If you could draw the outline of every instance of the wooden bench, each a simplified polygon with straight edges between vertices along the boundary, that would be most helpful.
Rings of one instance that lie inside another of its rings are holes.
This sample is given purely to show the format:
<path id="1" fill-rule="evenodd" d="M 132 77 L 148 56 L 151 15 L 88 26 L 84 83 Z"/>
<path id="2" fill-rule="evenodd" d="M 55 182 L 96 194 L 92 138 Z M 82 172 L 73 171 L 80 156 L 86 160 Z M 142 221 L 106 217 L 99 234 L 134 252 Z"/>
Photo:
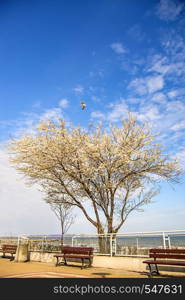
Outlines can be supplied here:
<path id="1" fill-rule="evenodd" d="M 13 260 L 13 255 L 15 254 L 17 249 L 17 245 L 9 244 L 3 244 L 2 247 L 3 256 L 4 258 L 6 253 L 12 254 L 11 255 Z"/>
<path id="2" fill-rule="evenodd" d="M 94 248 L 82 247 L 62 247 L 61 250 L 62 253 L 58 254 L 56 254 L 53 256 L 57 258 L 56 267 L 57 265 L 58 267 L 60 258 L 63 258 L 64 262 L 64 265 L 67 265 L 67 259 L 72 259 L 70 258 L 76 259 L 80 259 L 82 263 L 82 269 L 84 266 L 84 261 L 87 260 L 89 261 L 88 267 L 91 267 L 93 258 L 93 252 Z"/>
<path id="3" fill-rule="evenodd" d="M 154 259 L 152 259 L 143 261 L 143 263 L 144 263 L 148 264 L 150 272 L 150 276 L 155 275 L 153 274 L 160 275 L 157 265 L 168 265 L 181 266 L 185 266 L 185 249 L 158 249 L 154 248 L 149 250 L 149 257 Z M 155 270 L 152 270 L 152 265 L 156 266 L 155 267 Z"/>

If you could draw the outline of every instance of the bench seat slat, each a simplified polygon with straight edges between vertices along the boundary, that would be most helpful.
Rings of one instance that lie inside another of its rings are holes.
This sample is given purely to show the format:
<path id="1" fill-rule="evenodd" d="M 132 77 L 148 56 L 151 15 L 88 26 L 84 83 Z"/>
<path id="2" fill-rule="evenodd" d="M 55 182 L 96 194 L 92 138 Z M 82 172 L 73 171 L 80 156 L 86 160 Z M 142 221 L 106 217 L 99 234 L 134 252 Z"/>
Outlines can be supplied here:
<path id="1" fill-rule="evenodd" d="M 2 246 L 2 250 L 8 250 L 6 251 L 12 250 L 16 250 L 17 249 L 17 245 L 7 245 L 3 244 Z"/>
<path id="2" fill-rule="evenodd" d="M 185 261 L 178 261 L 168 260 L 170 261 L 166 260 L 145 260 L 147 261 L 143 261 L 143 263 L 152 264 L 157 264 L 170 265 L 174 265 L 185 266 Z"/>
<path id="3" fill-rule="evenodd" d="M 85 258 L 89 259 L 89 256 L 73 255 L 66 255 L 63 257 L 68 258 L 82 258 L 87 259 Z"/>
<path id="4" fill-rule="evenodd" d="M 159 254 L 158 254 L 154 253 L 156 254 L 152 253 L 152 255 L 150 252 L 149 256 L 152 258 L 163 258 L 178 259 L 183 259 L 181 260 L 185 259 L 185 255 L 175 254 L 164 254 L 166 253 L 162 254 L 161 253 Z"/>
<path id="5" fill-rule="evenodd" d="M 87 257 L 88 258 L 92 256 L 90 255 L 91 256 L 87 255 L 83 255 L 79 254 L 80 255 L 68 254 L 55 254 L 54 257 L 77 257 L 81 258 L 82 257 L 86 258 Z"/>
<path id="6" fill-rule="evenodd" d="M 178 253 L 185 254 L 185 249 L 165 249 L 157 248 L 153 248 L 148 251 L 151 253 L 176 253 L 180 254 Z"/>

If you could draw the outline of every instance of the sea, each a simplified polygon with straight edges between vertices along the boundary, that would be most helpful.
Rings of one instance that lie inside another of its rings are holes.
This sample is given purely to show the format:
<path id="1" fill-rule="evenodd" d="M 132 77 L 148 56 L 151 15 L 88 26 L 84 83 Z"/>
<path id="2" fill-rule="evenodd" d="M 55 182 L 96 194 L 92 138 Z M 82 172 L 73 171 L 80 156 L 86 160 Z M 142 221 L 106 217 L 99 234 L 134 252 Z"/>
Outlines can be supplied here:
<path id="1" fill-rule="evenodd" d="M 117 236 L 113 243 L 116 243 L 117 247 L 132 247 L 143 248 L 162 247 L 164 246 L 163 235 L 139 236 L 131 236 Z M 92 236 L 93 237 L 79 236 L 68 235 L 64 237 L 64 245 L 72 246 L 79 246 L 98 247 L 98 237 Z M 180 234 L 174 235 L 176 234 L 166 236 L 165 242 L 167 247 L 178 247 L 185 248 L 185 232 L 184 234 Z M 44 242 L 44 244 L 48 244 L 57 245 L 61 239 L 60 235 L 37 236 L 27 236 L 29 239 L 37 241 Z M 13 240 L 19 238 L 12 236 L 0 236 L 0 240 L 2 243 L 4 239 L 9 240 Z M 106 239 L 109 241 L 109 238 Z"/>
<path id="2" fill-rule="evenodd" d="M 124 247 L 131 247 L 135 246 L 138 248 L 146 248 L 159 247 L 163 247 L 163 237 L 161 236 L 130 236 L 132 237 L 124 236 L 120 236 L 116 237 L 116 241 L 117 246 Z M 168 236 L 168 239 L 165 240 L 166 246 L 177 247 L 185 247 L 185 234 L 183 235 L 176 235 Z M 81 244 L 84 245 L 86 244 L 88 246 L 98 244 L 98 238 L 92 237 L 84 238 L 86 237 L 78 237 L 74 239 L 74 244 L 79 245 Z"/>

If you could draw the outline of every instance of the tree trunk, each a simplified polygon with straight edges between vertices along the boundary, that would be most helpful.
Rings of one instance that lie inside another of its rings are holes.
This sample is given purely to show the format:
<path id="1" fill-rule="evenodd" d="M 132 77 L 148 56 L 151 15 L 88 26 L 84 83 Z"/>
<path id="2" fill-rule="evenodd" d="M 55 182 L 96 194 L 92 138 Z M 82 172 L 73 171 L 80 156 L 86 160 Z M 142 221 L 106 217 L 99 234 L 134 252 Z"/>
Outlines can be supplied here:
<path id="1" fill-rule="evenodd" d="M 106 254 L 107 252 L 106 237 L 104 236 L 99 236 L 98 238 L 99 248 L 99 252 L 102 254 Z"/>
<path id="2" fill-rule="evenodd" d="M 107 218 L 108 226 L 108 234 L 103 237 L 102 236 L 102 241 L 101 241 L 104 246 L 104 250 L 103 248 L 104 252 L 103 253 L 107 254 L 111 254 L 111 238 L 110 234 L 114 233 L 113 232 L 112 219 L 113 218 L 109 216 L 108 220 Z"/>
<path id="3" fill-rule="evenodd" d="M 102 227 L 103 226 L 100 226 L 97 228 L 98 230 L 99 237 L 98 235 L 99 252 L 102 254 L 109 254 L 110 252 L 110 237 L 106 235 Z"/>
<path id="4" fill-rule="evenodd" d="M 114 257 L 115 254 L 115 250 L 116 252 L 114 245 L 115 247 L 116 240 L 116 236 L 117 230 L 115 233 L 115 230 L 112 234 L 112 240 L 111 238 L 112 246 L 112 254 Z"/>
<path id="5" fill-rule="evenodd" d="M 64 225 L 62 219 L 61 220 L 61 238 L 60 242 L 61 246 L 61 253 L 62 251 L 63 246 L 64 234 Z"/>
<path id="6" fill-rule="evenodd" d="M 98 236 L 99 245 L 99 249 L 100 253 L 105 254 L 111 254 L 111 249 L 114 245 L 116 237 L 116 235 L 117 231 L 114 230 L 112 224 L 112 219 L 111 217 L 108 221 L 108 234 L 106 234 L 101 226 L 99 226 L 98 230 L 98 234 L 102 234 Z M 115 254 L 114 251 L 112 252 L 113 256 Z M 111 233 L 111 237 L 110 235 Z M 112 246 L 111 244 L 112 242 Z"/>
<path id="7" fill-rule="evenodd" d="M 61 250 L 63 247 L 63 231 L 61 234 L 61 238 L 60 242 L 61 246 Z"/>

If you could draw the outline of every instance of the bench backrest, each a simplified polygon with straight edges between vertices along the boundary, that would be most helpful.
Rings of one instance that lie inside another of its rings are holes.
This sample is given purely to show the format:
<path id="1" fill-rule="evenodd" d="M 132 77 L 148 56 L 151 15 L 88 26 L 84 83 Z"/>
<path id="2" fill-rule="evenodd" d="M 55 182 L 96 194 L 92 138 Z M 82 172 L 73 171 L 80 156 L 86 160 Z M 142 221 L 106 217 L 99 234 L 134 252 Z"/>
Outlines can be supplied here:
<path id="1" fill-rule="evenodd" d="M 185 249 L 160 249 L 154 248 L 149 250 L 149 257 L 156 259 L 161 258 L 179 259 L 184 260 L 185 258 Z"/>
<path id="2" fill-rule="evenodd" d="M 2 246 L 2 250 L 15 250 L 16 252 L 17 246 L 17 245 L 3 244 Z"/>
<path id="3" fill-rule="evenodd" d="M 94 248 L 88 247 L 62 247 L 62 249 L 61 249 L 63 254 L 74 254 L 89 255 L 93 255 L 93 252 Z"/>

